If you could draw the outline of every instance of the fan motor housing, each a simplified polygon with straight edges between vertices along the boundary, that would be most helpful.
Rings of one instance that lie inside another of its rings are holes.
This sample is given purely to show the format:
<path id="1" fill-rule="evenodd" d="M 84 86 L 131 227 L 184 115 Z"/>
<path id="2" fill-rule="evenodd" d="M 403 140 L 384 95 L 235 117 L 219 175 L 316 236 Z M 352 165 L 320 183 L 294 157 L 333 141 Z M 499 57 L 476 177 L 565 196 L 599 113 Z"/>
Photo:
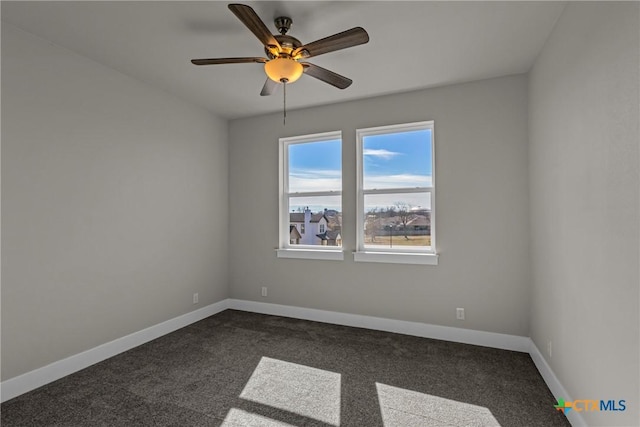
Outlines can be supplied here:
<path id="1" fill-rule="evenodd" d="M 280 35 L 274 35 L 274 37 L 282 47 L 290 52 L 303 45 L 297 38 L 284 34 Z M 266 47 L 265 52 L 267 56 L 271 59 L 276 58 L 273 54 L 272 55 Z"/>

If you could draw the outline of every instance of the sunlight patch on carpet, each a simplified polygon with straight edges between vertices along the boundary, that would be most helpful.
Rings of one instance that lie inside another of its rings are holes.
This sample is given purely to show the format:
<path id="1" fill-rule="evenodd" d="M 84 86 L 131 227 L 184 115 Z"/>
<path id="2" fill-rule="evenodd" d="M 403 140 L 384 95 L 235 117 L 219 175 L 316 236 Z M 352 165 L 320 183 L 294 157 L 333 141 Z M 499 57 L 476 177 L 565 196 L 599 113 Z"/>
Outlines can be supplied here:
<path id="1" fill-rule="evenodd" d="M 340 401 L 341 375 L 337 373 L 279 360 L 266 357 L 262 357 L 248 382 L 240 395 L 241 398 L 280 409 L 286 411 L 336 426 L 340 426 Z"/>
<path id="2" fill-rule="evenodd" d="M 417 426 L 463 426 L 468 427 L 475 426 L 490 427 L 501 426 L 488 408 L 461 402 L 379 383 L 376 384 L 384 427 Z"/>

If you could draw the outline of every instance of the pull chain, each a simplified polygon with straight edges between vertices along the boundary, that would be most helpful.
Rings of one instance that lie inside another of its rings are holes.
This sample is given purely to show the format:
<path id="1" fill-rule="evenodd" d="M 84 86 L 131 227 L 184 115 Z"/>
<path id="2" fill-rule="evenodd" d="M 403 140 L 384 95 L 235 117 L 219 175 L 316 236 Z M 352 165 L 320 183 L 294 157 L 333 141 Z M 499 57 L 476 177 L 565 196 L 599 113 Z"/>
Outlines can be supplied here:
<path id="1" fill-rule="evenodd" d="M 287 125 L 286 124 L 286 83 L 287 83 L 286 79 L 283 79 L 283 122 L 283 126 Z"/>

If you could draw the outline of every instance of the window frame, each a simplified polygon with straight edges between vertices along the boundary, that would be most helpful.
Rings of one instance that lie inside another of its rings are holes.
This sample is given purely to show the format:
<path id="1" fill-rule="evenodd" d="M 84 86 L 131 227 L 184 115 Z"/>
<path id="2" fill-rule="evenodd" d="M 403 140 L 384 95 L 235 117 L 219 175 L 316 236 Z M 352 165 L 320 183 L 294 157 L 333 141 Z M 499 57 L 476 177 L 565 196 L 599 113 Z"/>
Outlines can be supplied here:
<path id="1" fill-rule="evenodd" d="M 342 184 L 340 190 L 305 192 L 289 192 L 289 146 L 295 144 L 311 143 L 336 140 L 340 140 L 341 153 L 343 149 L 342 131 L 331 131 L 321 133 L 279 138 L 279 246 L 276 250 L 278 258 L 318 259 L 329 260 L 343 260 L 343 246 L 336 247 L 317 245 L 290 244 L 289 237 L 290 214 L 289 209 L 289 201 L 291 197 L 306 197 L 339 196 L 341 200 L 341 211 L 344 182 L 342 178 L 343 164 L 341 155 L 341 180 Z"/>
<path id="2" fill-rule="evenodd" d="M 436 237 L 435 200 L 436 196 L 435 167 L 435 137 L 434 120 L 373 127 L 360 129 L 356 129 L 356 148 L 357 152 L 356 161 L 357 172 L 356 229 L 356 250 L 353 254 L 356 262 L 375 262 L 437 265 L 438 257 L 436 246 Z M 364 137 L 371 136 L 407 132 L 420 130 L 431 130 L 431 163 L 432 181 L 430 187 L 406 187 L 364 190 Z M 379 248 L 365 247 L 365 234 L 364 201 L 365 195 L 390 194 L 409 194 L 412 193 L 430 193 L 430 219 L 431 223 L 430 227 L 431 245 L 430 249 L 408 247 L 404 246 L 396 248 Z"/>

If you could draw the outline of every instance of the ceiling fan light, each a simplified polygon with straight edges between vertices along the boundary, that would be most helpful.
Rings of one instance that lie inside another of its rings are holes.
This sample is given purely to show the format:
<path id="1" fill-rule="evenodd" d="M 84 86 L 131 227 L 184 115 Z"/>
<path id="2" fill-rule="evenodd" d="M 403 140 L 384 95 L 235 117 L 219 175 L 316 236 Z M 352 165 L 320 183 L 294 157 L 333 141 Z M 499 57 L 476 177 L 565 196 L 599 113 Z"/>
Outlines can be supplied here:
<path id="1" fill-rule="evenodd" d="M 299 79 L 303 72 L 303 66 L 296 61 L 288 58 L 275 58 L 265 63 L 264 68 L 268 77 L 272 80 L 279 83 L 284 80 L 287 83 L 292 83 Z"/>

